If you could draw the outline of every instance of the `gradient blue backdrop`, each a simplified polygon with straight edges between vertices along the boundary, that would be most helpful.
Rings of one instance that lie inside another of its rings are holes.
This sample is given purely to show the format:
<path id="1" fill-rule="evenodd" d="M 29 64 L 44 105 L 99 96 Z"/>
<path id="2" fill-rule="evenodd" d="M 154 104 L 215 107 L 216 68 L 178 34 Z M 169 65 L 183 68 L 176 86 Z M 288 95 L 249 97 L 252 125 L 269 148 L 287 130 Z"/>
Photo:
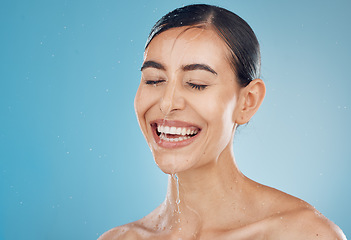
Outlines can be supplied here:
<path id="1" fill-rule="evenodd" d="M 168 178 L 157 167 L 138 127 L 133 108 L 133 99 L 139 82 L 144 44 L 151 26 L 164 14 L 176 7 L 195 2 L 186 0 L 174 1 L 116 1 L 110 0 L 82 1 L 13 0 L 1 1 L 0 12 L 0 188 L 0 239 L 94 239 L 110 228 L 141 218 L 163 201 Z M 249 125 L 242 127 L 236 135 L 234 147 L 239 167 L 250 178 L 297 196 L 309 202 L 343 229 L 347 236 L 351 236 L 350 177 L 351 164 L 350 127 L 351 118 L 350 43 L 351 1 L 308 1 L 210 0 L 205 2 L 228 8 L 241 16 L 252 26 L 258 37 L 262 48 L 262 76 L 267 86 L 267 95 L 262 107 Z"/>

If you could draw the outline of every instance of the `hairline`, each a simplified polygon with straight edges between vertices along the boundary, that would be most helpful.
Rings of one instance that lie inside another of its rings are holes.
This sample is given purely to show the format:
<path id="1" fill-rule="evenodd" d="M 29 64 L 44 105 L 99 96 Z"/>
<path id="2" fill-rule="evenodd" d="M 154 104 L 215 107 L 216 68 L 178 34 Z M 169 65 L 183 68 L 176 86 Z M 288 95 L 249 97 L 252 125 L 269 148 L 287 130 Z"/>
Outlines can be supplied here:
<path id="1" fill-rule="evenodd" d="M 221 38 L 225 45 L 228 52 L 227 52 L 225 57 L 227 61 L 230 65 L 233 72 L 237 78 L 239 77 L 234 64 L 231 60 L 232 57 L 237 63 L 238 59 L 238 58 L 234 53 L 229 44 L 227 40 L 220 30 L 215 25 L 212 20 L 213 18 L 213 13 L 210 13 L 206 21 L 201 22 L 194 24 L 182 26 L 172 27 L 167 29 L 163 31 L 158 31 L 157 30 L 155 34 L 150 34 L 145 48 L 145 52 L 146 50 L 153 39 L 160 34 L 169 30 L 183 27 L 187 27 L 175 38 L 177 39 L 188 30 L 196 28 L 212 31 L 214 32 Z M 158 27 L 160 28 L 164 27 L 162 25 Z"/>

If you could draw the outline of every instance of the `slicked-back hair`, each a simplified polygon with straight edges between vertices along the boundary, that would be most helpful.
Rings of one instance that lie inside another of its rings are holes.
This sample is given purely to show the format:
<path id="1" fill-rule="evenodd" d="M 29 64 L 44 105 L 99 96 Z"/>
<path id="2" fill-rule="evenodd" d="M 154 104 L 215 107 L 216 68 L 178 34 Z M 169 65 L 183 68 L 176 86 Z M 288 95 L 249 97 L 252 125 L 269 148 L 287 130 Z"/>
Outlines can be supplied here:
<path id="1" fill-rule="evenodd" d="M 158 20 L 151 30 L 145 46 L 146 49 L 154 37 L 167 30 L 174 28 L 186 26 L 213 29 L 223 40 L 227 46 L 230 53 L 229 60 L 233 70 L 238 79 L 240 86 L 245 87 L 253 80 L 260 77 L 260 67 L 261 63 L 260 56 L 260 49 L 258 41 L 251 27 L 242 18 L 230 11 L 220 7 L 204 4 L 194 4 L 175 9 Z"/>

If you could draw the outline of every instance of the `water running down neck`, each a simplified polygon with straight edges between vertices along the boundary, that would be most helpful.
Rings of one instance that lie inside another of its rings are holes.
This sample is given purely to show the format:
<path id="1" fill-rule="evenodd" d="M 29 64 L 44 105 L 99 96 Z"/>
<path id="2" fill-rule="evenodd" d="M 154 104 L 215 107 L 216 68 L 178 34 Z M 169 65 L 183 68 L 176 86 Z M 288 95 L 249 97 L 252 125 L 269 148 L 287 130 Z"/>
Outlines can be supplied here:
<path id="1" fill-rule="evenodd" d="M 175 218 L 172 225 L 170 229 L 173 229 L 177 231 L 178 239 L 179 240 L 186 236 L 186 239 L 198 239 L 198 234 L 202 227 L 202 221 L 200 215 L 194 209 L 187 205 L 186 201 L 184 198 L 185 196 L 183 190 L 185 190 L 181 188 L 181 183 L 179 177 L 174 173 L 170 175 L 173 188 L 174 187 L 172 191 L 173 195 L 171 202 L 170 202 L 173 206 L 173 213 Z M 190 224 L 193 226 L 189 228 Z M 181 189 L 182 191 L 182 196 L 181 193 Z"/>
<path id="2" fill-rule="evenodd" d="M 179 183 L 179 179 L 177 175 L 175 174 L 171 174 L 171 176 L 175 182 L 176 186 L 176 198 L 175 202 L 176 206 L 176 211 L 177 217 L 176 224 L 179 224 L 180 226 L 181 221 L 180 214 L 181 214 L 180 205 L 180 196 Z M 181 231 L 181 227 L 179 226 L 179 232 Z"/>

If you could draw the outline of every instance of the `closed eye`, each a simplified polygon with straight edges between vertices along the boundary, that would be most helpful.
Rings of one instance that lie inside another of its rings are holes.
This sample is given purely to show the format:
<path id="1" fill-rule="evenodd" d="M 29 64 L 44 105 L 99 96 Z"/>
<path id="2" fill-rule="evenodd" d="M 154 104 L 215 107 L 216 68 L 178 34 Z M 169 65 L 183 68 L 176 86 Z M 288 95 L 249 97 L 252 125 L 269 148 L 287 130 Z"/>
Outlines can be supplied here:
<path id="1" fill-rule="evenodd" d="M 154 85 L 155 86 L 161 83 L 165 82 L 165 80 L 147 80 L 146 79 L 145 84 L 150 85 Z"/>
<path id="2" fill-rule="evenodd" d="M 195 84 L 190 82 L 186 83 L 192 88 L 198 90 L 203 90 L 209 85 L 205 85 Z"/>

